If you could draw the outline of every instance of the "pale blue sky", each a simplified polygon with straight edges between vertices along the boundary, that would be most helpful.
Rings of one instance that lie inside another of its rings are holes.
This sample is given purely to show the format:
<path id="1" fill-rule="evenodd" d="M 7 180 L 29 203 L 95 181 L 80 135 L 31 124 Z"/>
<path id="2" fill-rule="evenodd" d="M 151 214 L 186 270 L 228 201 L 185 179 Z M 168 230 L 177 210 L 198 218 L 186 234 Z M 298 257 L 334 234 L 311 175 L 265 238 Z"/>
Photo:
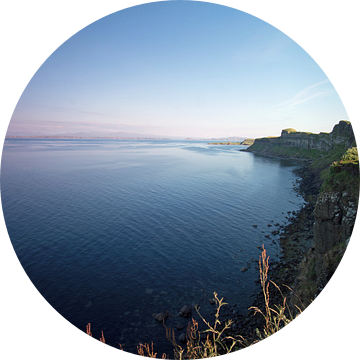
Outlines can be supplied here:
<path id="1" fill-rule="evenodd" d="M 298 130 L 315 132 L 328 131 L 340 120 L 348 117 L 339 97 L 325 74 L 305 51 L 280 31 L 259 19 L 238 10 L 210 3 L 177 1 L 145 4 L 120 11 L 95 22 L 76 34 L 56 50 L 44 63 L 27 86 L 14 112 L 7 135 L 52 135 L 70 133 L 115 133 L 119 131 L 163 136 L 190 137 L 215 137 L 232 136 L 255 137 L 279 135 L 283 128 L 292 127 Z"/>

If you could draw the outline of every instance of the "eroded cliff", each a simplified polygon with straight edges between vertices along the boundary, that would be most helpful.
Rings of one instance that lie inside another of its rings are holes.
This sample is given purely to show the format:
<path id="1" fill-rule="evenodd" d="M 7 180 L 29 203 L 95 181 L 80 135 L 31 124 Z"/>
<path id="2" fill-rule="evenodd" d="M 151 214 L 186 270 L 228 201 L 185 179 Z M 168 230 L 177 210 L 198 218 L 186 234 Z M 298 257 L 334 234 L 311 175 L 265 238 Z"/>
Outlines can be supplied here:
<path id="1" fill-rule="evenodd" d="M 296 289 L 301 299 L 307 304 L 323 289 L 335 271 L 343 256 L 352 233 L 357 213 L 359 194 L 359 161 L 357 147 L 347 148 L 347 150 L 338 161 L 333 162 L 329 167 L 324 169 L 321 173 L 323 183 L 319 194 L 316 200 L 314 211 L 313 238 L 313 245 L 304 258 L 299 268 L 299 275 L 297 279 Z"/>
<path id="2" fill-rule="evenodd" d="M 355 146 L 355 139 L 351 124 L 347 121 L 340 121 L 339 124 L 335 125 L 331 133 L 322 133 L 316 134 L 304 132 L 298 132 L 294 129 L 283 129 L 280 137 L 269 137 L 256 139 L 253 145 L 246 149 L 245 151 L 266 155 L 298 159 L 301 160 L 314 160 L 326 156 L 329 151 L 345 152 L 347 148 Z"/>
<path id="3" fill-rule="evenodd" d="M 320 189 L 316 195 L 312 195 L 310 200 L 313 204 L 314 211 L 311 215 L 313 226 L 311 230 L 312 239 L 305 237 L 310 243 L 303 259 L 298 266 L 297 275 L 292 285 L 298 297 L 292 296 L 291 301 L 296 304 L 299 298 L 305 306 L 309 305 L 330 279 L 337 267 L 344 253 L 353 230 L 358 207 L 359 189 L 359 161 L 355 138 L 351 124 L 347 121 L 340 121 L 333 129 L 331 133 L 325 133 L 315 134 L 297 131 L 293 129 L 282 130 L 280 137 L 272 137 L 256 139 L 253 145 L 245 150 L 262 155 L 290 158 L 298 160 L 306 160 L 306 171 L 312 175 L 314 187 Z M 312 186 L 306 180 L 307 187 Z"/>

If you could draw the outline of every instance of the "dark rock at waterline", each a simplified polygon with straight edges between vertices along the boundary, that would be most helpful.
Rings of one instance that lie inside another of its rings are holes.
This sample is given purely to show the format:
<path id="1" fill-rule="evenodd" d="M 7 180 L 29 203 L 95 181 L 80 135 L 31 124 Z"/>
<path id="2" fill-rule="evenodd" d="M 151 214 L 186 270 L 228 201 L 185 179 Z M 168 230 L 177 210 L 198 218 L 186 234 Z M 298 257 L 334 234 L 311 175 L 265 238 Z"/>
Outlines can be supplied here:
<path id="1" fill-rule="evenodd" d="M 255 228 L 257 228 L 257 225 L 251 225 Z"/>
<path id="2" fill-rule="evenodd" d="M 244 266 L 244 267 L 241 268 L 241 272 L 245 272 L 249 269 L 248 268 Z"/>
<path id="3" fill-rule="evenodd" d="M 215 303 L 215 300 L 213 299 L 209 299 L 208 302 L 212 305 L 216 304 Z"/>
<path id="4" fill-rule="evenodd" d="M 188 305 L 185 305 L 180 309 L 179 316 L 187 317 L 190 317 L 192 312 L 192 307 Z"/>
<path id="5" fill-rule="evenodd" d="M 157 314 L 155 314 L 155 319 L 160 322 L 164 321 L 168 316 L 169 318 L 169 314 L 170 315 L 168 310 L 165 311 Z"/>
<path id="6" fill-rule="evenodd" d="M 186 341 L 186 335 L 187 334 L 183 333 L 178 337 L 180 338 L 178 338 L 180 342 L 185 343 Z"/>
<path id="7" fill-rule="evenodd" d="M 187 325 L 183 322 L 179 322 L 176 327 L 178 329 L 176 330 L 181 330 L 185 328 L 186 326 Z"/>

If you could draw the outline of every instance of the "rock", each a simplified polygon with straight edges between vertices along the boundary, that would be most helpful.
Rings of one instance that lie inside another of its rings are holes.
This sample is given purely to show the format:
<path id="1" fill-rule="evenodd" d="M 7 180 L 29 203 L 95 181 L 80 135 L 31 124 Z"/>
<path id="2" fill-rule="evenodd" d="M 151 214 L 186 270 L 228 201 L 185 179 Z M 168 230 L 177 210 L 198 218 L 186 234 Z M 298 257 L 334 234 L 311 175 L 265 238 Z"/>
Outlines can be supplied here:
<path id="1" fill-rule="evenodd" d="M 179 316 L 187 317 L 191 316 L 192 311 L 192 307 L 188 305 L 185 305 L 180 309 Z"/>
<path id="2" fill-rule="evenodd" d="M 241 268 L 241 272 L 245 272 L 249 269 L 248 268 L 244 266 L 244 267 Z"/>
<path id="3" fill-rule="evenodd" d="M 182 322 L 179 322 L 176 327 L 177 327 L 177 330 L 181 330 L 185 328 L 186 324 Z"/>
<path id="4" fill-rule="evenodd" d="M 257 228 L 257 225 L 251 225 L 255 228 Z"/>
<path id="5" fill-rule="evenodd" d="M 216 304 L 215 303 L 215 300 L 213 299 L 209 299 L 208 302 L 212 305 Z"/>
<path id="6" fill-rule="evenodd" d="M 187 334 L 183 333 L 179 336 L 179 341 L 183 343 L 187 342 L 186 341 L 186 335 Z"/>
<path id="7" fill-rule="evenodd" d="M 169 314 L 170 315 L 168 310 L 165 311 L 160 313 L 159 313 L 155 315 L 155 319 L 160 322 L 164 321 L 168 316 L 169 318 Z"/>

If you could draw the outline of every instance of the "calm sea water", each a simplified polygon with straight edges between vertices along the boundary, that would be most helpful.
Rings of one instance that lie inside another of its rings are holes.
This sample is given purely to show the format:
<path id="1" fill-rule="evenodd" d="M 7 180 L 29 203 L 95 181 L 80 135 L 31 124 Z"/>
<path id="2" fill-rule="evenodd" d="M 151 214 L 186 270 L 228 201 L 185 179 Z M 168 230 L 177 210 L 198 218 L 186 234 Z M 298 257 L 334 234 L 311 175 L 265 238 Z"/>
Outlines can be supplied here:
<path id="1" fill-rule="evenodd" d="M 180 309 L 185 304 L 200 304 L 200 312 L 210 320 L 213 308 L 208 301 L 215 291 L 240 310 L 245 311 L 251 303 L 251 296 L 257 288 L 254 280 L 258 278 L 255 262 L 261 253 L 257 247 L 264 243 L 271 258 L 276 259 L 281 250 L 271 232 L 276 229 L 275 223 L 285 224 L 287 212 L 301 208 L 303 201 L 292 189 L 296 178 L 292 171 L 299 164 L 290 161 L 264 157 L 238 151 L 239 146 L 210 146 L 205 142 L 183 141 L 6 139 L 3 152 L 1 175 L 1 192 L 4 215 L 9 235 L 19 260 L 36 288 L 57 311 L 84 332 L 87 323 L 91 322 L 94 337 L 99 338 L 103 329 L 107 343 L 116 347 L 120 341 L 126 351 L 135 352 L 138 342 L 154 342 L 155 351 L 172 355 L 170 343 L 166 340 L 164 327 L 153 318 L 153 314 L 168 310 L 172 316 L 166 320 L 167 326 L 174 327 L 182 319 L 177 316 Z M 243 266 L 250 268 L 245 272 L 240 272 Z"/>

